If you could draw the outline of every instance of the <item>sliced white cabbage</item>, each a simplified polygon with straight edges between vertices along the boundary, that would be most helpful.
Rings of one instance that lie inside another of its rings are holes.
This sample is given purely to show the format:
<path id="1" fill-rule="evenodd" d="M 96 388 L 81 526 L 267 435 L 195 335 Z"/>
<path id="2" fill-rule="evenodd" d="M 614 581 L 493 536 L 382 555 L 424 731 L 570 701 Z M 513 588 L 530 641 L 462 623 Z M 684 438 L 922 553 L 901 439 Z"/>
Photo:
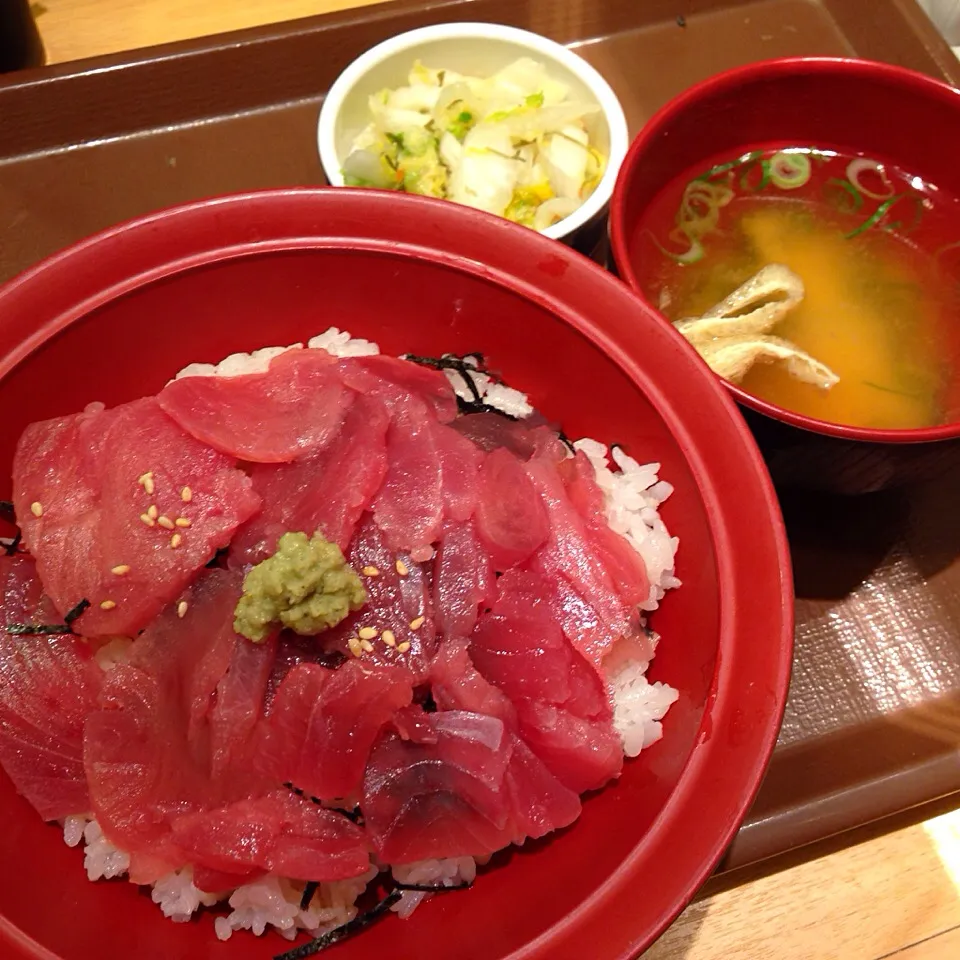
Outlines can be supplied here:
<path id="1" fill-rule="evenodd" d="M 580 206 L 579 202 L 570 198 L 558 197 L 541 203 L 536 211 L 533 224 L 536 229 L 543 230 L 571 214 Z"/>
<path id="2" fill-rule="evenodd" d="M 585 180 L 589 154 L 587 133 L 583 129 L 567 124 L 562 130 L 546 138 L 542 151 L 543 162 L 553 191 L 559 197 L 578 199 Z"/>
<path id="3" fill-rule="evenodd" d="M 380 91 L 368 100 L 372 121 L 355 139 L 342 169 L 347 184 L 385 187 L 447 198 L 541 229 L 572 213 L 595 187 L 603 173 L 606 161 L 591 144 L 585 119 L 601 109 L 595 104 L 571 100 L 568 86 L 552 78 L 544 65 L 524 56 L 487 78 L 480 78 L 415 62 L 408 74 L 408 85 Z"/>
<path id="4" fill-rule="evenodd" d="M 459 166 L 453 171 L 448 186 L 448 195 L 450 199 L 478 209 L 501 215 L 506 211 L 515 190 L 522 164 L 515 156 L 510 136 L 502 129 L 482 124 L 468 132 L 464 140 Z"/>

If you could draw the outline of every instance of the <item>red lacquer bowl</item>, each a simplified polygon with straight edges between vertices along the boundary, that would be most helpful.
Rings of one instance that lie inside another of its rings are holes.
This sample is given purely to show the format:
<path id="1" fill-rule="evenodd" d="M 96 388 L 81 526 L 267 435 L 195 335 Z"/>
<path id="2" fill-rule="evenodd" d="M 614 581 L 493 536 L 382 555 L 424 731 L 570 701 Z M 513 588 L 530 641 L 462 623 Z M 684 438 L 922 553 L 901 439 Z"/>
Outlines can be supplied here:
<path id="1" fill-rule="evenodd" d="M 635 245 L 638 225 L 657 194 L 683 170 L 721 155 L 735 156 L 760 144 L 774 142 L 839 148 L 896 165 L 953 194 L 960 195 L 960 168 L 954 160 L 960 147 L 960 91 L 924 75 L 891 65 L 862 60 L 823 58 L 787 58 L 758 63 L 724 72 L 688 89 L 663 107 L 634 139 L 618 178 L 610 211 L 611 244 L 618 275 L 650 303 L 645 286 L 645 264 Z M 849 427 L 808 417 L 768 402 L 723 381 L 743 409 L 777 483 L 816 488 L 838 493 L 865 493 L 926 478 L 960 466 L 960 421 L 925 429 L 889 430 Z M 960 324 L 947 331 L 953 349 L 960 357 Z M 949 388 L 954 401 L 960 396 L 960 375 Z"/>
<path id="2" fill-rule="evenodd" d="M 678 573 L 685 585 L 665 602 L 652 623 L 664 635 L 651 675 L 679 687 L 680 699 L 669 715 L 664 739 L 627 768 L 615 786 L 587 800 L 581 820 L 561 835 L 517 849 L 480 877 L 473 890 L 433 899 L 407 921 L 391 917 L 329 953 L 343 960 L 432 956 L 462 960 L 632 959 L 667 926 L 714 867 L 750 804 L 774 744 L 786 696 L 792 645 L 792 589 L 784 533 L 768 475 L 735 406 L 688 346 L 618 281 L 576 253 L 525 228 L 448 203 L 370 191 L 286 190 L 212 200 L 159 213 L 106 232 L 49 259 L 0 290 L 0 475 L 8 477 L 15 440 L 29 421 L 75 411 L 94 399 L 114 404 L 157 391 L 180 366 L 263 345 L 292 343 L 334 325 L 379 342 L 387 353 L 484 352 L 494 366 L 574 435 L 620 442 L 641 459 L 656 459 L 676 491 L 662 513 L 681 543 Z M 0 864 L 0 955 L 51 958 L 268 958 L 286 946 L 281 937 L 240 934 L 224 945 L 216 940 L 210 915 L 181 926 L 164 919 L 147 895 L 126 882 L 87 882 L 78 850 L 67 849 L 56 826 L 45 826 L 0 773 Z"/>

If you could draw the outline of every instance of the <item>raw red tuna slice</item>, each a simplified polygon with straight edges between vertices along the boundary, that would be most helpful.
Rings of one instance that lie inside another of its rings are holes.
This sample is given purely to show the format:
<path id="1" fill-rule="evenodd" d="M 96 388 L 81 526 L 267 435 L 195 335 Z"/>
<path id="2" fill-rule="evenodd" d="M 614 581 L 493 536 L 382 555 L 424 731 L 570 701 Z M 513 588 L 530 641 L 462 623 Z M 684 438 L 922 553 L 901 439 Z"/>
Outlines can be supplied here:
<path id="1" fill-rule="evenodd" d="M 458 710 L 424 715 L 437 732 L 436 744 L 405 741 L 395 732 L 385 734 L 375 746 L 367 766 L 362 804 L 365 822 L 377 856 L 383 862 L 404 863 L 426 859 L 488 854 L 510 843 L 513 836 L 508 791 L 503 787 L 510 756 L 508 732 L 500 720 Z"/>
<path id="2" fill-rule="evenodd" d="M 499 596 L 491 614 L 482 618 L 470 641 L 470 658 L 482 676 L 505 693 L 514 702 L 522 738 L 560 782 L 577 793 L 600 787 L 620 773 L 623 758 L 621 742 L 612 724 L 612 711 L 603 682 L 591 664 L 573 647 L 553 618 L 547 599 L 551 584 L 529 573 L 510 571 L 498 581 Z"/>
<path id="3" fill-rule="evenodd" d="M 510 735 L 512 745 L 509 766 L 505 775 L 504 787 L 510 798 L 510 820 L 514 832 L 512 842 L 520 842 L 527 837 L 537 838 L 570 824 L 579 816 L 581 806 L 577 793 L 562 784 L 514 732 L 518 729 L 516 710 L 506 694 L 483 678 L 470 659 L 466 641 L 456 640 L 444 644 L 431 666 L 431 689 L 434 700 L 441 710 L 466 710 L 497 717 L 503 721 Z"/>
<path id="4" fill-rule="evenodd" d="M 14 502 L 26 546 L 34 557 L 43 586 L 62 616 L 84 598 L 92 603 L 77 622 L 77 630 L 87 636 L 135 635 L 181 592 L 219 548 L 226 546 L 237 527 L 258 509 L 260 502 L 247 477 L 233 466 L 233 461 L 183 433 L 151 398 L 107 410 L 96 406 L 79 415 L 33 424 L 21 436 L 14 462 Z"/>
<path id="5" fill-rule="evenodd" d="M 241 639 L 236 642 L 227 670 L 217 684 L 214 702 L 209 714 L 211 753 L 211 776 L 233 778 L 236 782 L 234 792 L 243 792 L 242 780 L 246 771 L 251 775 L 250 790 L 254 789 L 259 780 L 254 762 L 259 743 L 258 733 L 265 708 L 265 695 L 276 657 L 277 636 L 273 635 L 261 643 L 250 643 Z"/>
<path id="6" fill-rule="evenodd" d="M 581 804 L 577 792 L 564 785 L 554 776 L 543 762 L 519 737 L 514 735 L 510 764 L 506 773 L 504 787 L 509 796 L 511 809 L 511 821 L 514 827 L 514 842 L 521 842 L 527 837 L 535 839 L 573 823 L 580 816 Z"/>
<path id="7" fill-rule="evenodd" d="M 466 521 L 474 514 L 478 495 L 478 476 L 483 457 L 482 452 L 473 444 L 449 426 L 437 423 L 433 428 L 436 446 L 441 465 L 442 480 L 441 491 L 445 517 L 457 521 Z"/>
<path id="8" fill-rule="evenodd" d="M 506 694 L 483 677 L 476 668 L 470 658 L 468 640 L 456 638 L 443 643 L 431 665 L 429 680 L 434 701 L 440 710 L 463 710 L 499 718 L 509 727 L 516 727 L 516 711 Z"/>
<path id="9" fill-rule="evenodd" d="M 499 449 L 505 449 L 524 462 L 535 456 L 539 456 L 558 464 L 567 456 L 566 448 L 560 440 L 557 431 L 535 415 L 522 421 L 516 421 L 497 413 L 484 412 L 460 416 L 450 425 L 470 440 L 483 451 L 490 452 Z"/>
<path id="10" fill-rule="evenodd" d="M 225 893 L 245 884 L 251 883 L 267 872 L 261 868 L 256 868 L 239 873 L 217 870 L 195 865 L 193 872 L 193 882 L 197 889 L 209 893 Z"/>
<path id="11" fill-rule="evenodd" d="M 601 562 L 610 574 L 624 604 L 634 606 L 647 600 L 650 594 L 650 583 L 643 560 L 634 548 L 621 536 L 613 532 L 608 525 L 604 496 L 596 482 L 594 470 L 588 459 L 581 451 L 565 462 L 558 467 L 570 500 L 587 525 L 588 536 Z"/>
<path id="12" fill-rule="evenodd" d="M 547 508 L 551 527 L 548 539 L 532 558 L 533 567 L 543 572 L 548 580 L 566 578 L 579 596 L 595 611 L 602 629 L 594 634 L 591 646 L 577 646 L 599 668 L 603 658 L 619 637 L 630 631 L 636 615 L 625 606 L 610 575 L 598 557 L 586 523 L 570 501 L 556 465 L 537 457 L 526 464 L 526 470 Z"/>
<path id="13" fill-rule="evenodd" d="M 357 876 L 370 869 L 369 849 L 363 830 L 341 814 L 321 807 L 282 788 L 255 799 L 243 800 L 213 810 L 181 816 L 174 821 L 173 840 L 190 861 L 212 870 L 240 873 L 245 869 L 261 867 L 282 876 L 300 880 L 334 881 Z"/>
<path id="14" fill-rule="evenodd" d="M 384 482 L 372 505 L 374 516 L 388 545 L 395 550 L 420 551 L 429 548 L 439 535 L 445 506 L 443 495 L 443 462 L 438 447 L 436 430 L 437 422 L 423 403 L 411 400 L 395 412 L 387 434 L 387 449 L 388 467 Z"/>
<path id="15" fill-rule="evenodd" d="M 394 412 L 411 400 L 425 403 L 438 420 L 445 423 L 453 420 L 457 413 L 456 395 L 445 375 L 437 370 L 399 358 L 382 355 L 349 359 L 340 360 L 343 382 L 361 394 L 376 396 Z"/>
<path id="16" fill-rule="evenodd" d="M 510 571 L 498 580 L 498 596 L 491 615 L 483 617 L 471 639 L 470 656 L 480 673 L 505 693 L 515 703 L 522 699 L 534 700 L 563 707 L 582 717 L 609 720 L 612 714 L 604 684 L 593 667 L 569 642 L 554 619 L 548 600 L 551 585 L 546 580 L 528 572 Z"/>
<path id="17" fill-rule="evenodd" d="M 496 568 L 502 572 L 523 562 L 545 543 L 550 532 L 550 525 L 546 508 L 539 493 L 517 457 L 504 448 L 488 454 L 480 470 L 476 517 L 477 531 Z"/>
<path id="18" fill-rule="evenodd" d="M 83 766 L 83 724 L 88 713 L 95 708 L 102 676 L 85 641 L 76 636 L 14 636 L 0 629 L 0 763 L 15 785 L 46 821 L 88 811 L 90 803 Z M 49 608 L 42 603 L 33 560 L 22 555 L 0 558 L 0 625 L 48 620 Z"/>
<path id="19" fill-rule="evenodd" d="M 205 810 L 248 796 L 260 794 L 268 784 L 255 775 L 240 745 L 246 730 L 259 719 L 257 705 L 237 704 L 238 694 L 232 684 L 249 689 L 254 697 L 269 673 L 272 645 L 265 645 L 263 654 L 237 655 L 237 646 L 249 642 L 233 633 L 233 610 L 240 587 L 240 575 L 211 569 L 185 597 L 188 607 L 182 619 L 175 607 L 164 612 L 133 645 L 129 663 L 115 666 L 106 676 L 98 709 L 88 716 L 84 736 L 84 759 L 93 810 L 108 840 L 131 853 L 143 852 L 167 861 L 169 869 L 186 862 L 173 845 L 170 826 L 177 815 Z M 226 732 L 224 727 L 237 720 L 239 730 Z M 267 658 L 268 663 L 256 663 L 258 655 Z M 217 777 L 213 776 L 215 756 L 218 764 Z"/>
<path id="20" fill-rule="evenodd" d="M 190 435 L 219 451 L 242 460 L 261 463 L 288 462 L 321 450 L 335 437 L 356 394 L 342 382 L 339 365 L 325 350 L 290 350 L 274 358 L 266 372 L 230 377 L 213 376 L 187 377 L 170 382 L 158 395 L 160 406 Z"/>
<path id="21" fill-rule="evenodd" d="M 261 766 L 277 783 L 290 782 L 310 796 L 329 801 L 346 798 L 352 801 L 359 797 L 365 765 L 374 741 L 397 710 L 412 703 L 413 679 L 408 670 L 398 666 L 367 666 L 358 660 L 350 660 L 334 671 L 315 664 L 300 664 L 288 673 L 278 689 L 273 701 L 258 755 Z"/>
<path id="22" fill-rule="evenodd" d="M 318 455 L 289 464 L 257 465 L 251 471 L 253 487 L 263 500 L 263 509 L 238 531 L 231 544 L 229 563 L 233 566 L 259 562 L 274 551 L 279 537 L 287 531 L 300 531 L 311 535 L 317 531 L 346 551 L 360 516 L 368 508 L 386 473 L 386 435 L 388 416 L 384 406 L 371 398 L 359 397 L 352 407 L 337 438 Z"/>
<path id="23" fill-rule="evenodd" d="M 623 762 L 623 750 L 621 741 L 609 720 L 581 718 L 564 708 L 548 703 L 528 700 L 516 703 L 522 738 L 560 782 L 577 793 L 601 788 L 620 774 Z"/>
<path id="24" fill-rule="evenodd" d="M 325 651 L 336 650 L 348 656 L 354 656 L 348 640 L 359 640 L 361 630 L 373 628 L 378 634 L 367 641 L 374 649 L 362 652 L 362 662 L 373 664 L 401 664 L 411 670 L 417 682 L 425 675 L 438 644 L 432 601 L 429 564 L 414 562 L 409 554 L 389 549 L 378 526 L 369 514 L 361 522 L 347 555 L 347 560 L 354 569 L 360 571 L 369 598 L 364 607 L 318 638 Z M 385 642 L 384 630 L 391 630 L 393 646 Z"/>
<path id="25" fill-rule="evenodd" d="M 434 566 L 433 594 L 437 627 L 444 637 L 468 637 L 476 624 L 479 610 L 495 597 L 495 578 L 493 566 L 484 546 L 478 538 L 472 522 L 458 524 L 446 523 Z"/>

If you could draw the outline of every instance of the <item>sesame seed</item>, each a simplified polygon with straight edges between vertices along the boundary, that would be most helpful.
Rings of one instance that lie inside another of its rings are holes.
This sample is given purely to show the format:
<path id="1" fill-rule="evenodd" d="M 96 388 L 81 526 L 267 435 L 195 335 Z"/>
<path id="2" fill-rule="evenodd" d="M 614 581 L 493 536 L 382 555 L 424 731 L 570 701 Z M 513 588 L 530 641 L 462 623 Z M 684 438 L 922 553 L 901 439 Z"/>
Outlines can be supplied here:
<path id="1" fill-rule="evenodd" d="M 192 489 L 188 486 L 184 486 L 181 491 L 180 495 L 183 502 L 190 502 L 192 499 Z"/>
<path id="2" fill-rule="evenodd" d="M 362 568 L 362 573 L 366 576 L 375 577 L 379 575 L 379 569 L 375 566 L 371 565 L 367 565 Z"/>
<path id="3" fill-rule="evenodd" d="M 170 530 L 174 529 L 174 523 L 168 517 L 164 516 L 159 516 L 157 519 L 157 523 L 162 527 Z"/>
<path id="4" fill-rule="evenodd" d="M 116 605 L 115 601 L 107 599 L 102 601 L 99 605 L 101 609 L 105 610 L 109 610 L 114 609 Z"/>
<path id="5" fill-rule="evenodd" d="M 419 616 L 414 619 L 410 621 L 409 626 L 411 630 L 416 631 L 422 626 L 425 621 L 425 616 Z"/>
<path id="6" fill-rule="evenodd" d="M 40 502 L 35 501 L 31 504 L 30 509 L 33 515 L 38 518 L 42 516 L 43 512 L 43 508 Z"/>
<path id="7" fill-rule="evenodd" d="M 357 632 L 361 640 L 371 640 L 377 636 L 378 630 L 373 627 L 363 627 Z"/>
<path id="8" fill-rule="evenodd" d="M 110 571 L 114 574 L 120 576 L 127 574 L 130 570 L 130 566 L 126 564 L 121 564 L 113 567 Z"/>
<path id="9" fill-rule="evenodd" d="M 155 484 L 152 472 L 147 472 L 138 479 L 138 483 L 142 485 L 145 491 L 149 495 L 153 495 L 155 488 Z"/>
<path id="10" fill-rule="evenodd" d="M 374 648 L 372 643 L 368 640 L 365 639 L 360 641 L 360 645 L 364 651 L 368 653 L 373 652 Z"/>
<path id="11" fill-rule="evenodd" d="M 145 513 L 140 515 L 140 520 L 148 526 L 151 527 L 155 526 L 155 521 L 147 514 Z"/>
<path id="12" fill-rule="evenodd" d="M 179 618 L 183 618 L 188 610 L 188 602 L 184 600 L 179 602 L 177 609 L 177 614 Z"/>
<path id="13" fill-rule="evenodd" d="M 182 528 L 189 528 L 191 525 L 191 520 L 188 518 L 182 516 L 175 519 L 175 526 Z"/>
<path id="14" fill-rule="evenodd" d="M 171 548 L 175 548 L 179 547 L 182 542 L 182 537 L 179 533 L 175 533 L 171 538 L 170 543 Z"/>
<path id="15" fill-rule="evenodd" d="M 398 652 L 403 653 L 407 652 L 410 649 L 411 645 L 409 641 L 403 641 L 396 648 Z"/>
<path id="16" fill-rule="evenodd" d="M 154 520 L 158 519 L 159 513 L 158 509 L 156 505 L 150 505 L 148 508 L 147 513 L 150 518 Z"/>
<path id="17" fill-rule="evenodd" d="M 387 629 L 383 631 L 382 636 L 383 642 L 389 647 L 394 647 L 396 643 L 395 635 L 392 630 Z"/>
<path id="18" fill-rule="evenodd" d="M 352 654 L 357 657 L 361 656 L 362 652 L 361 641 L 356 637 L 350 637 L 347 642 L 349 648 Z"/>
<path id="19" fill-rule="evenodd" d="M 402 559 L 398 559 L 395 565 L 397 572 L 400 576 L 405 576 L 409 574 L 409 569 Z"/>

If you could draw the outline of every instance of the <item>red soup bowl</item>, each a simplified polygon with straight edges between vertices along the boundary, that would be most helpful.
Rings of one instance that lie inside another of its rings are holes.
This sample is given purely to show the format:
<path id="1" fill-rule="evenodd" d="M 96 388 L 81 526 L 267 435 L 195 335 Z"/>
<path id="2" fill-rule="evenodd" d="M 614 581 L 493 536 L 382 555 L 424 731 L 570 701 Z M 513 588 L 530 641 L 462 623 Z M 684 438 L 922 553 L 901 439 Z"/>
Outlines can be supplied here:
<path id="1" fill-rule="evenodd" d="M 681 541 L 677 573 L 683 581 L 651 618 L 662 638 L 651 676 L 676 686 L 681 696 L 668 715 L 663 739 L 632 762 L 610 788 L 586 798 L 582 816 L 570 829 L 495 860 L 470 889 L 426 902 L 408 921 L 391 915 L 333 950 L 343 960 L 432 956 L 479 960 L 632 959 L 663 931 L 713 869 L 750 805 L 775 742 L 787 691 L 792 645 L 792 585 L 782 523 L 768 474 L 735 406 L 688 346 L 620 282 L 566 247 L 516 225 L 448 203 L 401 195 L 324 189 L 272 191 L 210 200 L 157 213 L 104 232 L 41 263 L 0 290 L 1 497 L 9 496 L 11 459 L 18 436 L 30 422 L 76 411 L 93 400 L 115 404 L 158 391 L 173 373 L 190 361 L 215 361 L 233 352 L 302 340 L 334 324 L 379 343 L 387 354 L 482 351 L 492 364 L 571 434 L 619 442 L 641 459 L 661 462 L 661 476 L 676 486 L 662 516 Z M 199 957 L 262 960 L 290 947 L 280 936 L 237 933 L 227 944 L 216 941 L 212 911 L 175 925 L 132 883 L 86 881 L 80 851 L 66 847 L 57 825 L 46 825 L 0 772 L 0 861 L 11 867 L 0 874 L 0 955 L 50 959 Z"/>
<path id="2" fill-rule="evenodd" d="M 960 90 L 900 67 L 856 59 L 789 58 L 762 62 L 724 72 L 687 90 L 664 106 L 634 140 L 621 169 L 611 206 L 610 229 L 612 251 L 618 274 L 652 306 L 658 299 L 650 263 L 639 241 L 645 214 L 660 192 L 683 171 L 721 155 L 737 156 L 759 145 L 808 145 L 860 155 L 900 167 L 956 196 L 960 196 L 960 167 L 953 161 L 960 144 Z M 927 478 L 960 465 L 960 420 L 922 429 L 867 429 L 823 421 L 777 406 L 725 381 L 753 430 L 776 484 L 812 488 L 838 493 L 866 493 Z M 960 380 L 954 367 L 955 382 L 948 387 L 952 399 L 960 395 Z M 956 339 L 959 330 L 954 322 L 945 336 Z"/>

